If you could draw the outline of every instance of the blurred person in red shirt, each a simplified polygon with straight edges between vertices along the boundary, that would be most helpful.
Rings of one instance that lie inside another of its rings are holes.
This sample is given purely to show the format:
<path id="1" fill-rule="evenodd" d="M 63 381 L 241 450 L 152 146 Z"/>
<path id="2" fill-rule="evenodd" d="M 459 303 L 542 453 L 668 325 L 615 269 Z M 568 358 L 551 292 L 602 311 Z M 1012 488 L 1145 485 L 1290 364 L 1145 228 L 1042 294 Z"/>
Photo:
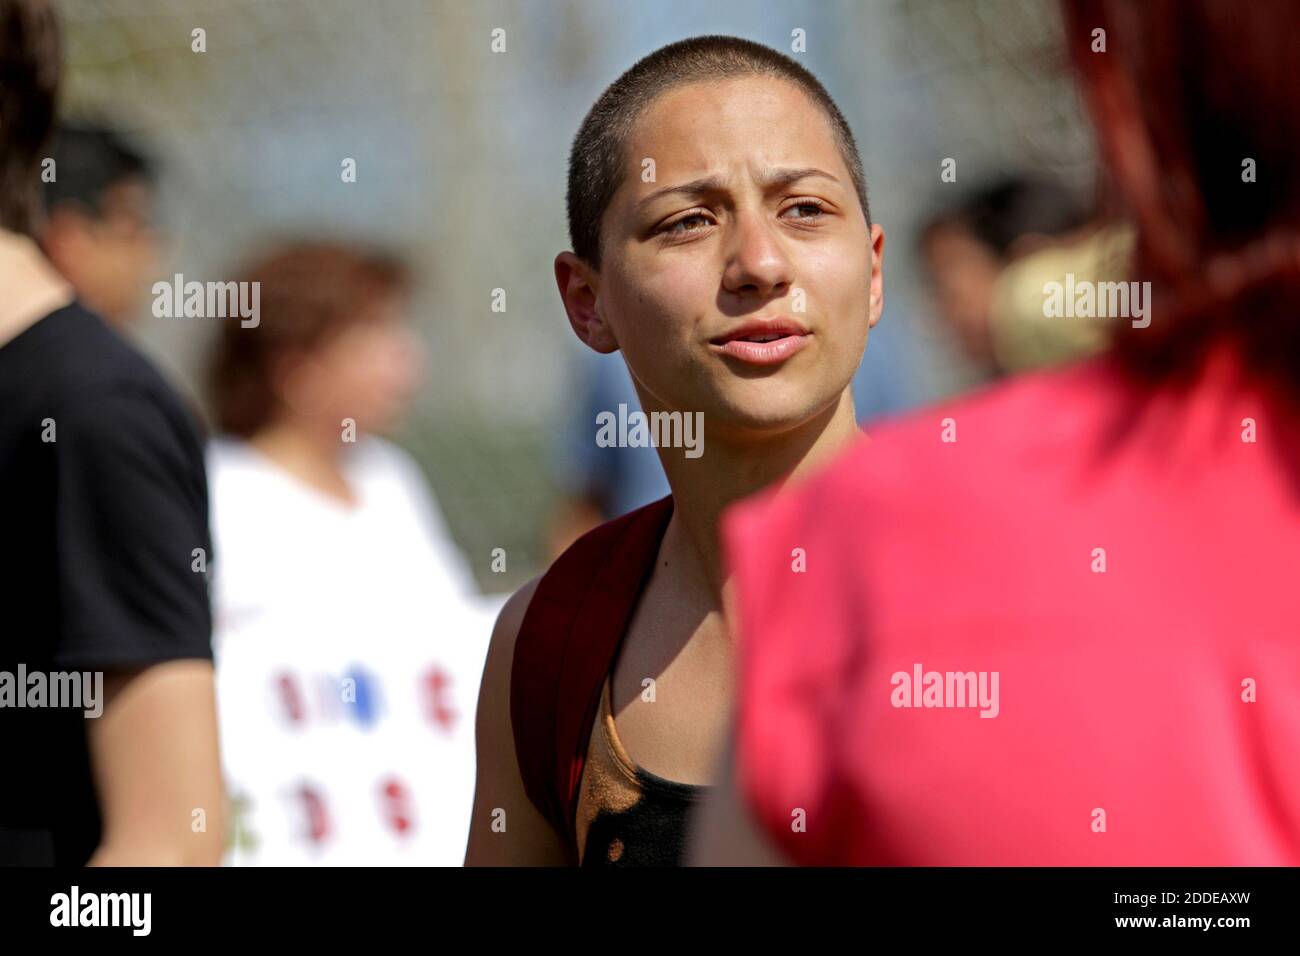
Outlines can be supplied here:
<path id="1" fill-rule="evenodd" d="M 1297 9 L 1279 4 L 1074 1 L 1067 3 L 1068 38 L 1109 169 L 1140 230 L 1133 279 L 1151 282 L 1148 321 L 1118 317 L 1114 347 L 1101 357 L 1024 378 L 884 425 L 817 476 L 738 507 L 724 519 L 728 562 L 734 574 L 739 684 L 733 749 L 717 792 L 699 816 L 695 861 L 706 863 L 993 865 L 1300 865 L 1300 607 L 1300 224 L 1300 76 L 1293 62 Z M 792 573 L 791 550 L 806 554 L 806 572 Z"/>

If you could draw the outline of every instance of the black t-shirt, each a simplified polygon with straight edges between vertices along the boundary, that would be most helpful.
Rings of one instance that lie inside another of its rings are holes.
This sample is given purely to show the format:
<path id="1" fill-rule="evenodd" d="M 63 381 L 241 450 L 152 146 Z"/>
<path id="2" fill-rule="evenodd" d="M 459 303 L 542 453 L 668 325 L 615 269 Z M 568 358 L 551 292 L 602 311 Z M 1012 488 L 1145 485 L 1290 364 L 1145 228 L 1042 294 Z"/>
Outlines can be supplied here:
<path id="1" fill-rule="evenodd" d="M 149 362 L 90 312 L 75 304 L 49 314 L 0 348 L 0 755 L 6 766 L 0 792 L 0 865 L 83 865 L 99 843 L 101 824 L 87 745 L 90 718 L 75 707 L 16 707 L 17 693 L 32 703 L 44 672 L 46 704 L 54 703 L 56 681 L 66 704 L 73 694 L 68 674 L 128 669 L 173 659 L 212 657 L 207 575 L 197 570 L 212 560 L 202 442 L 188 410 Z"/>

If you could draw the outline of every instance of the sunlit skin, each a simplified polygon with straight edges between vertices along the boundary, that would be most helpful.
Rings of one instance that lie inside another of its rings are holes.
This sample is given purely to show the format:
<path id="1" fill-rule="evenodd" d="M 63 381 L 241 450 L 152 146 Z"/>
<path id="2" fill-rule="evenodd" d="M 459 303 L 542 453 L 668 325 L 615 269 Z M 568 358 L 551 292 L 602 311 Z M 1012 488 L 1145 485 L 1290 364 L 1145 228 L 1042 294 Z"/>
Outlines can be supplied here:
<path id="1" fill-rule="evenodd" d="M 557 255 L 554 273 L 571 325 L 581 341 L 600 353 L 623 352 L 644 411 L 703 412 L 703 456 L 689 460 L 680 448 L 658 449 L 674 498 L 674 512 L 610 677 L 617 731 L 630 757 L 651 773 L 684 783 L 713 784 L 730 714 L 733 658 L 723 607 L 727 596 L 718 535 L 719 516 L 728 505 L 777 481 L 797 479 L 859 437 L 849 387 L 883 303 L 883 231 L 869 226 L 826 116 L 799 88 L 779 78 L 753 77 L 692 83 L 661 95 L 638 117 L 626 146 L 622 182 L 602 220 L 602 260 L 598 271 L 570 251 Z M 479 769 L 467 864 L 566 862 L 560 840 L 523 793 L 513 749 L 509 709 L 509 670 L 519 623 L 535 588 L 535 580 L 511 597 L 497 624 L 480 693 L 478 736 Z M 752 320 L 781 317 L 799 323 L 807 334 L 788 358 L 762 365 L 729 356 L 714 340 Z M 511 822 L 509 840 L 491 831 L 493 808 L 504 808 Z M 657 682 L 653 706 L 640 697 L 645 677 Z M 644 159 L 654 159 L 654 182 L 642 180 Z"/>
<path id="2" fill-rule="evenodd" d="M 718 597 L 722 584 L 716 529 L 724 506 L 787 475 L 797 477 L 857 434 L 849 386 L 883 302 L 883 230 L 868 225 L 827 118 L 797 86 L 768 76 L 689 84 L 664 94 L 645 111 L 628 139 L 623 180 L 602 221 L 602 260 L 599 272 L 567 251 L 556 258 L 556 274 L 573 329 L 588 346 L 600 352 L 623 351 L 645 411 L 704 412 L 705 452 L 699 460 L 686 460 L 677 450 L 659 450 L 677 505 L 666 548 L 690 525 L 691 555 L 699 583 Z M 756 367 L 722 355 L 710 340 L 750 318 L 792 316 L 812 333 L 805 348 L 780 365 Z M 646 158 L 655 160 L 655 182 L 645 182 L 641 172 Z M 785 170 L 806 171 L 797 180 L 777 173 Z M 804 311 L 797 311 L 797 290 L 803 290 Z"/>
<path id="3" fill-rule="evenodd" d="M 727 503 L 822 458 L 827 445 L 837 446 L 855 431 L 848 386 L 881 308 L 882 230 L 869 227 L 825 116 L 797 86 L 767 76 L 690 84 L 664 94 L 644 112 L 628 139 L 622 183 L 602 221 L 602 261 L 599 273 L 569 252 L 556 257 L 557 280 L 575 333 L 597 352 L 623 351 L 645 411 L 704 412 L 705 455 L 686 464 L 680 455 L 660 452 L 679 511 L 691 523 L 701 570 L 716 592 L 721 585 L 715 533 L 717 515 Z M 778 366 L 753 367 L 720 354 L 709 340 L 748 319 L 781 315 L 797 319 L 811 334 L 806 348 Z M 817 170 L 787 183 L 776 170 Z M 655 161 L 654 182 L 643 181 L 645 159 Z M 797 311 L 796 290 L 803 290 L 804 311 Z"/>
<path id="4" fill-rule="evenodd" d="M 861 360 L 869 328 L 880 316 L 872 304 L 872 253 L 883 246 L 880 229 L 870 230 L 825 116 L 795 86 L 767 77 L 691 85 L 665 94 L 648 109 L 630 137 L 623 182 L 603 220 L 601 272 L 595 273 L 570 253 L 559 256 L 556 270 L 573 309 L 594 310 L 574 320 L 579 337 L 599 352 L 622 350 L 647 409 L 704 411 L 708 439 L 744 443 L 802 424 L 838 401 Z M 787 315 L 803 323 L 813 335 L 809 346 L 780 366 L 756 370 L 718 354 L 708 341 L 747 318 Z M 787 169 L 808 171 L 792 181 L 763 182 Z M 655 182 L 642 182 L 643 159 L 655 160 Z M 680 187 L 710 179 L 715 183 L 686 191 Z M 804 312 L 797 312 L 796 290 L 803 290 Z"/>

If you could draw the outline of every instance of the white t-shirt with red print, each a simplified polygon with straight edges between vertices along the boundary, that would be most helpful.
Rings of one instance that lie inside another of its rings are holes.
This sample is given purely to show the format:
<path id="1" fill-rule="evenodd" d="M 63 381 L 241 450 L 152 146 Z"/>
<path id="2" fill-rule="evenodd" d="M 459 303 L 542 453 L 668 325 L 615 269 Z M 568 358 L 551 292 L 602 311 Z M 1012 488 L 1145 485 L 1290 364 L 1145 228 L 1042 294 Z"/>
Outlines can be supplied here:
<path id="1" fill-rule="evenodd" d="M 229 865 L 460 865 L 464 856 L 474 785 L 474 707 L 493 621 L 502 599 L 481 597 L 418 468 L 405 452 L 379 438 L 365 437 L 347 450 L 346 476 L 357 500 L 352 507 L 306 485 L 244 442 L 220 437 L 209 444 L 208 459 L 213 537 L 212 591 L 221 747 L 228 795 Z"/>

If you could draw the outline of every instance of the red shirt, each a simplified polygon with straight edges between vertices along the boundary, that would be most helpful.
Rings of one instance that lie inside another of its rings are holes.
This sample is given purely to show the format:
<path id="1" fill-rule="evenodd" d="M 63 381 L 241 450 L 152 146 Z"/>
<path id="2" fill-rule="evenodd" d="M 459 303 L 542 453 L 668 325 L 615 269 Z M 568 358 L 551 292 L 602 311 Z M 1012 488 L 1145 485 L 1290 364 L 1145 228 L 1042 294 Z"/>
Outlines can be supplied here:
<path id="1" fill-rule="evenodd" d="M 726 516 L 726 552 L 737 581 L 740 677 L 737 749 L 741 791 L 767 833 L 796 862 L 837 864 L 998 865 L 1300 865 L 1300 414 L 1267 389 L 1245 379 L 1235 356 L 1220 347 L 1187 390 L 1131 384 L 1108 357 L 1041 373 L 883 425 L 808 483 L 741 504 Z"/>

